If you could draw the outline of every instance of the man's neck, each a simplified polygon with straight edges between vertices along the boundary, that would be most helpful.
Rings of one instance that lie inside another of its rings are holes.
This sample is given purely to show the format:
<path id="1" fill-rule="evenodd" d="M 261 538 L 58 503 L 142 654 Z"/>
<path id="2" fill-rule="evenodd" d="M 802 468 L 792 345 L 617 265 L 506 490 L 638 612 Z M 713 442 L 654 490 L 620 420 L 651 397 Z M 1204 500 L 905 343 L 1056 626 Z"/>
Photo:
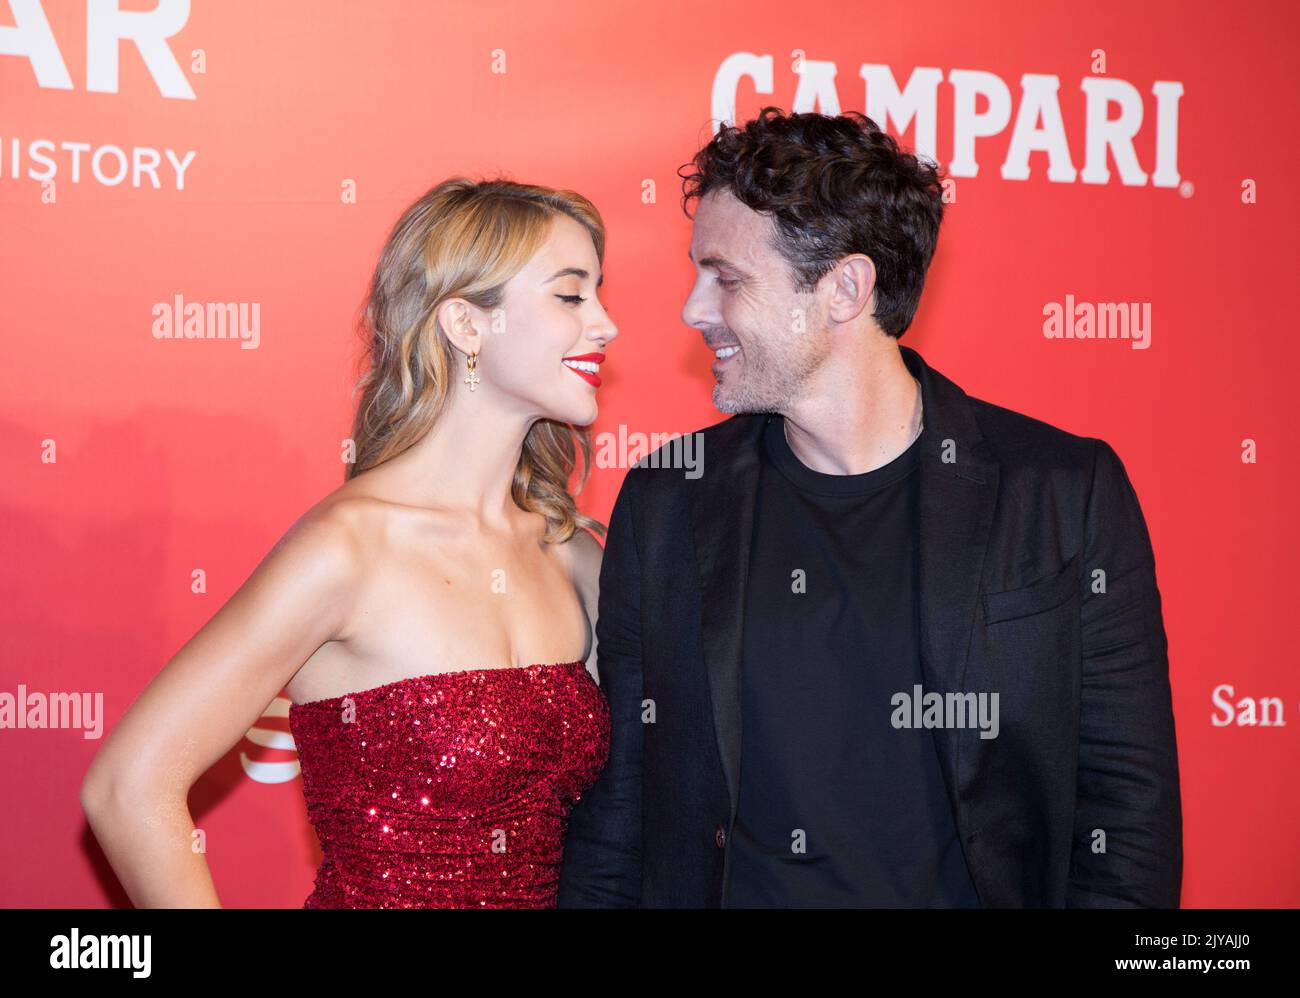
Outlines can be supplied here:
<path id="1" fill-rule="evenodd" d="M 886 465 L 905 451 L 915 441 L 923 422 L 920 387 L 907 368 L 895 340 L 880 349 L 872 351 L 867 363 L 849 369 L 847 365 L 822 367 L 818 383 L 807 386 L 811 390 L 784 414 L 786 438 L 793 452 L 805 466 L 820 473 L 839 475 L 862 474 Z"/>

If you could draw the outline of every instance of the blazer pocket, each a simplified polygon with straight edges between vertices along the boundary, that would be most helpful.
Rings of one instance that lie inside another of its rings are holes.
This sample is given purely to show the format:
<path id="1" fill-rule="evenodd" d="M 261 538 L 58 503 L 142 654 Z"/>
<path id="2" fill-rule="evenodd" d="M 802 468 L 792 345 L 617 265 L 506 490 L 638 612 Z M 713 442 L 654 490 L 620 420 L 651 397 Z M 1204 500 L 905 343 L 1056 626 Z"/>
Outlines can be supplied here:
<path id="1" fill-rule="evenodd" d="M 986 624 L 1025 617 L 1057 608 L 1069 600 L 1079 590 L 1076 575 L 1077 555 L 1069 560 L 1059 572 L 1023 588 L 995 593 L 982 594 Z"/>

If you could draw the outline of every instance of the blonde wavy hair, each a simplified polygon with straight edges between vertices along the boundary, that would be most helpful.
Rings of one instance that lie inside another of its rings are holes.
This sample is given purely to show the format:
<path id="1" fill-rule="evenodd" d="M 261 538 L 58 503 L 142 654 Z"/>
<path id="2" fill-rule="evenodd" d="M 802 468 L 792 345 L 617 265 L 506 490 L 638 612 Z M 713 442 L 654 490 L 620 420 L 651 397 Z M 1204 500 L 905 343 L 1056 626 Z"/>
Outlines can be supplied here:
<path id="1" fill-rule="evenodd" d="M 566 214 L 584 225 L 591 234 L 598 258 L 603 262 L 605 229 L 595 205 L 578 193 L 496 179 L 477 182 L 456 176 L 429 190 L 405 211 L 392 231 L 377 263 L 358 329 L 366 347 L 361 361 L 366 367 L 352 393 L 361 392 L 352 429 L 356 460 L 347 466 L 345 481 L 394 457 L 420 440 L 436 422 L 449 398 L 452 379 L 459 376 L 460 356 L 438 323 L 435 312 L 444 300 L 458 296 L 487 311 L 503 306 L 505 283 L 522 269 L 544 242 L 557 215 Z M 580 525 L 604 536 L 606 525 L 577 511 L 574 495 L 584 486 L 590 473 L 591 447 L 589 429 L 548 419 L 537 419 L 526 434 L 512 483 L 512 498 L 520 508 L 546 517 L 545 543 L 565 543 Z M 583 455 L 581 475 L 573 494 L 568 490 L 579 448 Z"/>

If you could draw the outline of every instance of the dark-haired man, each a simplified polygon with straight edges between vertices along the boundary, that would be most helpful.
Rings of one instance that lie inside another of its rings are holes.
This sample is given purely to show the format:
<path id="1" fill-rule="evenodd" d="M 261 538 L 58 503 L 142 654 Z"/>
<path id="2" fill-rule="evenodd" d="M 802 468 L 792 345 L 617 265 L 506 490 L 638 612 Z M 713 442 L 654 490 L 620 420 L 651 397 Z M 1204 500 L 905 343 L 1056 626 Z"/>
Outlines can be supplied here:
<path id="1" fill-rule="evenodd" d="M 1148 530 L 1122 464 L 1110 446 L 972 398 L 898 341 L 913 319 L 942 219 L 941 176 L 861 115 L 782 114 L 771 107 L 743 128 L 725 127 L 694 159 L 683 202 L 698 201 L 690 253 L 698 274 L 682 314 L 714 353 L 714 405 L 734 416 L 703 431 L 703 477 L 675 472 L 670 445 L 629 472 L 614 507 L 599 584 L 598 667 L 615 723 L 607 769 L 571 813 L 559 898 L 560 906 L 911 907 L 1178 906 L 1182 863 L 1180 792 L 1163 623 Z"/>

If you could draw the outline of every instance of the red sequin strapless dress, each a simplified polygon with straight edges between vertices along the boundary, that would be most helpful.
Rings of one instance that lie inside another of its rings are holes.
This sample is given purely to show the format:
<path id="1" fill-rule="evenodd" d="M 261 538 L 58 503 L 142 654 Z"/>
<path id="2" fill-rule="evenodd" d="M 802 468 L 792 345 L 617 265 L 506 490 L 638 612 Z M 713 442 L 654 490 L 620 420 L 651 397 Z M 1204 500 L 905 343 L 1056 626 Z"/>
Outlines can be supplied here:
<path id="1" fill-rule="evenodd" d="M 608 758 L 611 719 L 605 695 L 581 662 L 467 670 L 409 678 L 349 695 L 291 705 L 288 722 L 300 759 L 305 802 L 324 855 L 305 908 L 475 907 L 554 908 L 565 832 L 571 807 L 595 781 Z"/>

